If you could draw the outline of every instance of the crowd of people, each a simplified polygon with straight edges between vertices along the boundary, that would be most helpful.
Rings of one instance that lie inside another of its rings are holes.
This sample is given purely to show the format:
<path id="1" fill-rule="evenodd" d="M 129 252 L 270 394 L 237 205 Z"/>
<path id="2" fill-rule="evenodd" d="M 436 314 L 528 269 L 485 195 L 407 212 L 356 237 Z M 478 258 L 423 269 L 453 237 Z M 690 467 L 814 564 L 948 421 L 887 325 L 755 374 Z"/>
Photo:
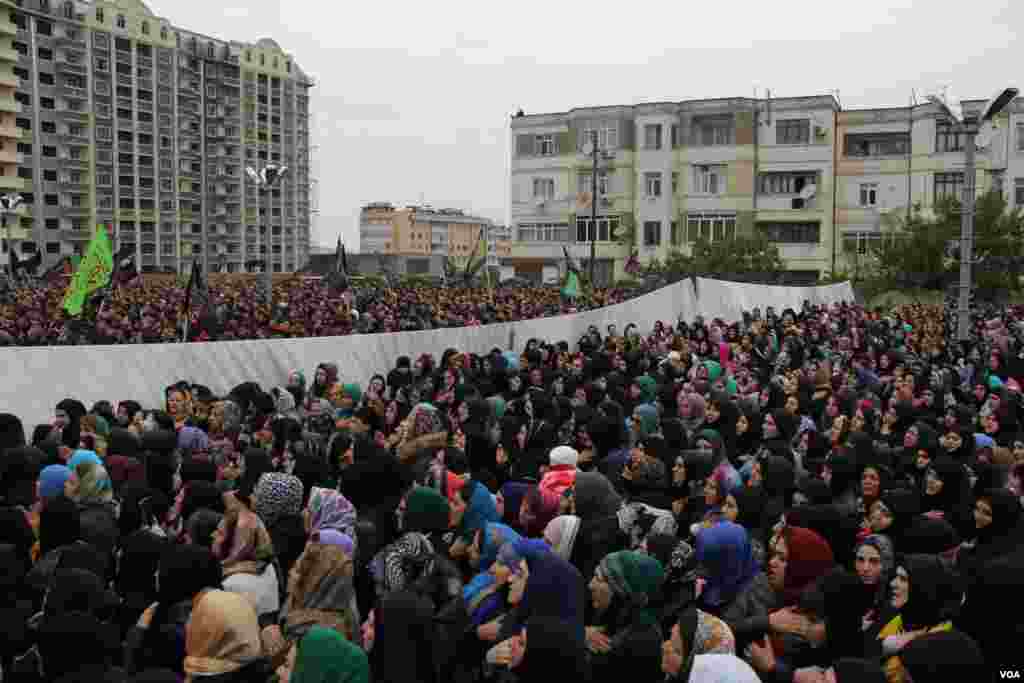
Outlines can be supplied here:
<path id="1" fill-rule="evenodd" d="M 68 283 L 40 281 L 5 291 L 0 302 L 0 345 L 37 346 L 80 344 L 163 343 L 181 341 L 184 317 L 189 319 L 188 341 L 205 341 L 328 336 L 433 329 L 517 321 L 581 311 L 625 301 L 640 290 L 614 289 L 598 290 L 573 300 L 566 299 L 553 287 L 519 287 L 471 288 L 402 286 L 379 288 L 356 285 L 343 292 L 332 291 L 328 281 L 299 277 L 276 283 L 273 307 L 264 302 L 257 279 L 235 275 L 213 275 L 208 288 L 208 300 L 201 303 L 194 297 L 186 308 L 187 285 L 167 275 L 138 277 L 130 285 L 115 287 L 102 304 L 94 302 L 82 316 L 69 317 L 61 307 Z"/>
<path id="2" fill-rule="evenodd" d="M 55 404 L 53 422 L 27 428 L 13 413 L 0 416 L 0 600 L 2 681 L 467 683 L 547 681 L 920 683 L 984 678 L 997 668 L 1018 672 L 1024 628 L 1022 482 L 1024 475 L 1024 331 L 1013 308 L 977 318 L 972 344 L 947 343 L 942 309 L 914 305 L 884 312 L 840 305 L 748 312 L 738 321 L 702 320 L 597 330 L 573 340 L 529 340 L 522 352 L 448 350 L 441 356 L 402 357 L 363 384 L 332 362 L 291 372 L 276 388 L 245 383 L 218 397 L 194 378 L 166 388 L 164 406 L 143 406 L 125 395 L 87 406 L 70 397 Z M 511 316 L 554 306 L 552 302 L 515 300 Z M 464 305 L 453 291 L 447 316 Z"/>

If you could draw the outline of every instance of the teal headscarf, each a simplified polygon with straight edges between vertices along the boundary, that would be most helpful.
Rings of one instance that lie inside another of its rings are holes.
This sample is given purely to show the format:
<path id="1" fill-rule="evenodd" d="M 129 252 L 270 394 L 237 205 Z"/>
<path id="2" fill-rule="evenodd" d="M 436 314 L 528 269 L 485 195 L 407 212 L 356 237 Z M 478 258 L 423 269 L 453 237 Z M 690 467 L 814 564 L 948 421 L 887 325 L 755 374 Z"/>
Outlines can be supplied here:
<path id="1" fill-rule="evenodd" d="M 619 551 L 606 556 L 599 565 L 598 571 L 610 585 L 612 592 L 629 607 L 635 610 L 636 620 L 643 625 L 658 624 L 657 612 L 649 607 L 649 603 L 657 594 L 665 578 L 665 571 L 663 565 L 651 555 L 634 551 Z"/>
<path id="2" fill-rule="evenodd" d="M 462 499 L 466 501 L 466 508 L 458 529 L 458 537 L 462 539 L 467 543 L 471 543 L 474 535 L 478 529 L 485 528 L 488 523 L 500 521 L 494 498 L 484 485 L 475 481 L 468 481 L 461 491 Z"/>
<path id="3" fill-rule="evenodd" d="M 658 412 L 656 406 L 646 403 L 637 406 L 634 411 L 640 418 L 640 425 L 639 432 L 636 436 L 639 438 L 649 436 L 658 432 L 659 425 Z"/>
<path id="4" fill-rule="evenodd" d="M 640 399 L 643 404 L 653 404 L 657 398 L 657 381 L 652 377 L 646 374 L 639 377 L 635 380 L 640 389 Z"/>
<path id="5" fill-rule="evenodd" d="M 314 626 L 299 642 L 294 668 L 289 679 L 290 683 L 369 683 L 370 679 L 369 663 L 366 654 L 357 646 L 349 642 L 337 631 L 319 626 Z"/>

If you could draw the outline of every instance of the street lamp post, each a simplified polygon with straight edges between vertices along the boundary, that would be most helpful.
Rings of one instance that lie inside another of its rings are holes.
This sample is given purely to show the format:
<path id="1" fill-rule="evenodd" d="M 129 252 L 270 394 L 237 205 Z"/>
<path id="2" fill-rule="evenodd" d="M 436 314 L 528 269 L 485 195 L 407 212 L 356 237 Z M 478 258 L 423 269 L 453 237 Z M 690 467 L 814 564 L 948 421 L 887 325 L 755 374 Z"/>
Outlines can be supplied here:
<path id="1" fill-rule="evenodd" d="M 263 283 L 266 300 L 269 305 L 273 306 L 272 289 L 273 284 L 272 255 L 272 230 L 270 216 L 270 190 L 278 184 L 288 171 L 288 167 L 276 164 L 268 164 L 258 171 L 250 167 L 246 167 L 246 172 L 251 181 L 257 186 L 260 198 L 260 205 L 265 211 L 266 215 L 265 230 L 265 247 L 266 251 Z"/>
<path id="2" fill-rule="evenodd" d="M 964 134 L 965 167 L 961 208 L 960 262 L 958 298 L 957 340 L 962 343 L 970 340 L 970 296 L 973 284 L 974 242 L 975 217 L 976 145 L 979 126 L 990 123 L 1019 93 L 1018 88 L 1005 88 L 988 101 L 979 116 L 965 116 L 957 103 L 950 103 L 935 95 L 929 96 L 928 100 L 940 108 Z"/>

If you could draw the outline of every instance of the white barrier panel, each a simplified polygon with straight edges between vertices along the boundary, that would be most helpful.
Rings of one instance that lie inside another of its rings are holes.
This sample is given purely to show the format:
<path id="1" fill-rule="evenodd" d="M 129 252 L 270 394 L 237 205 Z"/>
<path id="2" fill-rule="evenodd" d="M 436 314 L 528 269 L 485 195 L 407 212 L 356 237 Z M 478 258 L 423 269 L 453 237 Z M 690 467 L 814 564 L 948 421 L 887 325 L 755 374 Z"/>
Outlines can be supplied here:
<path id="1" fill-rule="evenodd" d="M 779 314 L 788 307 L 800 312 L 805 299 L 813 305 L 827 305 L 844 302 L 854 303 L 855 297 L 852 285 L 848 282 L 831 285 L 800 287 L 749 284 L 697 278 L 697 299 L 705 320 L 720 318 L 727 321 L 740 320 L 744 311 L 750 311 L 757 307 L 764 313 L 770 305 Z"/>
<path id="2" fill-rule="evenodd" d="M 386 374 L 399 356 L 440 355 L 449 347 L 483 354 L 496 347 L 508 349 L 510 333 L 514 331 L 517 350 L 533 337 L 554 341 L 567 340 L 571 346 L 594 324 L 603 334 L 607 324 L 615 323 L 621 331 L 629 322 L 635 322 L 643 333 L 651 329 L 657 319 L 673 324 L 680 314 L 691 320 L 698 310 L 691 281 L 683 281 L 624 303 L 583 313 L 511 323 L 449 329 L 354 336 L 177 344 L 53 347 L 11 347 L 0 350 L 0 365 L 4 380 L 0 385 L 0 411 L 18 414 L 29 432 L 36 424 L 51 421 L 56 403 L 71 396 L 90 406 L 98 400 L 137 400 L 146 407 L 163 406 L 163 388 L 182 379 L 206 385 L 216 394 L 224 394 L 241 382 L 254 381 L 267 388 L 283 384 L 291 370 L 305 370 L 308 382 L 317 363 L 336 361 L 342 379 L 366 382 L 374 373 Z"/>

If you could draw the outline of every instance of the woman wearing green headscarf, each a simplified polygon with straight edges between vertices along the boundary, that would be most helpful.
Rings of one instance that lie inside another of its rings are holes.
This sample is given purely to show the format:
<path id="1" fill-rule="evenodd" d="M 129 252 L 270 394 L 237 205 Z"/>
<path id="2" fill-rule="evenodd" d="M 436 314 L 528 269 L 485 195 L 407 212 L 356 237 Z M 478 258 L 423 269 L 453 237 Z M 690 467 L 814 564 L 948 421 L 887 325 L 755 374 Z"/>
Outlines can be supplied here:
<path id="1" fill-rule="evenodd" d="M 595 623 L 586 628 L 587 649 L 590 654 L 592 670 L 606 672 L 607 680 L 630 680 L 639 683 L 662 681 L 661 660 L 662 634 L 659 627 L 657 611 L 652 605 L 664 580 L 665 569 L 657 559 L 644 553 L 631 551 L 620 551 L 609 554 L 601 561 L 589 585 Z"/>
<path id="2" fill-rule="evenodd" d="M 367 655 L 359 648 L 346 640 L 334 630 L 314 626 L 289 654 L 287 662 L 278 669 L 279 683 L 369 683 L 370 677 Z"/>

